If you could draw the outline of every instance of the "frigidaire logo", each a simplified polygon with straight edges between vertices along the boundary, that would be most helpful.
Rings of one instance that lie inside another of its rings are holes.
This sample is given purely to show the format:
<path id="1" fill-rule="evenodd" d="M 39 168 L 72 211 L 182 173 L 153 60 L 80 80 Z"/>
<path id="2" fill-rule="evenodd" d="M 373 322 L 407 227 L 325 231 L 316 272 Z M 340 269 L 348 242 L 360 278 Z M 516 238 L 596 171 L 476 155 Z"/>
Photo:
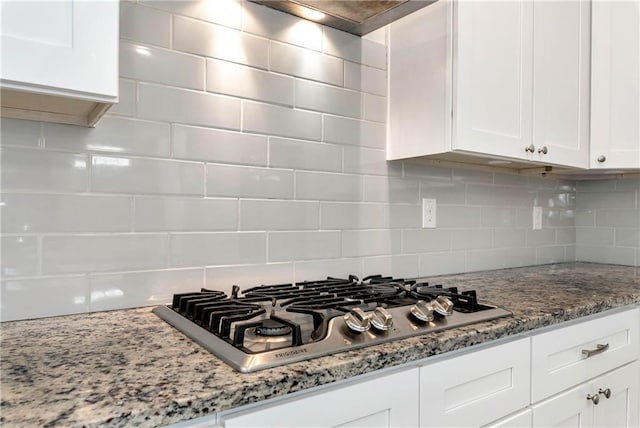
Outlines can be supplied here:
<path id="1" fill-rule="evenodd" d="M 275 358 L 285 358 L 295 356 L 303 353 L 307 353 L 309 351 L 305 348 L 298 348 L 300 349 L 295 349 L 290 351 L 279 353 L 274 355 Z"/>

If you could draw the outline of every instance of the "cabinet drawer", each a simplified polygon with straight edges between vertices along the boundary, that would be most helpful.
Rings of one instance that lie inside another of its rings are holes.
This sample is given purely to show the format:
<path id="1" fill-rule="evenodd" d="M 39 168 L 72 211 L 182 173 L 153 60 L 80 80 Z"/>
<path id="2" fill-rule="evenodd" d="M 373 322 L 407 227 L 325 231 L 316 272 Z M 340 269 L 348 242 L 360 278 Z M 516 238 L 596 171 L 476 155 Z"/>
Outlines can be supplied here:
<path id="1" fill-rule="evenodd" d="M 600 318 L 541 334 L 532 337 L 532 402 L 536 402 L 634 360 L 638 358 L 639 322 L 639 311 L 636 309 Z M 597 350 L 600 346 L 601 351 L 590 356 L 586 355 L 587 350 Z"/>
<path id="2" fill-rule="evenodd" d="M 530 396 L 530 379 L 529 375 L 530 359 L 530 339 L 523 339 L 439 362 L 420 368 L 420 423 L 421 427 L 470 426 L 479 426 L 493 422 L 528 405 Z"/>

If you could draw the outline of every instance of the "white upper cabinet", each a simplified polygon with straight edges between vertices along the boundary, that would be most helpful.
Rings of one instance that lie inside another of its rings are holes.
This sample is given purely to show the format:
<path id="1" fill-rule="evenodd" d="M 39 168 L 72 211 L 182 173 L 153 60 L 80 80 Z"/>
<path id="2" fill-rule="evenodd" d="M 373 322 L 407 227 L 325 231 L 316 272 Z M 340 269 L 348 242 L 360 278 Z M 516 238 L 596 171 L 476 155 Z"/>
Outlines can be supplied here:
<path id="1" fill-rule="evenodd" d="M 0 33 L 2 48 L 2 61 L 0 69 L 0 85 L 2 89 L 2 116 L 59 122 L 90 126 L 94 124 L 109 106 L 118 100 L 118 1 L 112 0 L 88 1 L 67 0 L 41 1 L 24 1 L 2 0 Z"/>
<path id="2" fill-rule="evenodd" d="M 595 168 L 635 169 L 640 168 L 640 1 L 599 1 L 593 3 L 592 36 L 592 77 L 591 144 L 590 167 Z"/>
<path id="3" fill-rule="evenodd" d="M 490 165 L 500 159 L 510 159 L 515 168 L 531 162 L 582 168 L 588 166 L 590 1 L 531 2 L 514 0 L 506 2 L 440 1 L 392 24 L 390 34 L 389 116 L 388 159 L 429 156 L 436 159 Z"/>

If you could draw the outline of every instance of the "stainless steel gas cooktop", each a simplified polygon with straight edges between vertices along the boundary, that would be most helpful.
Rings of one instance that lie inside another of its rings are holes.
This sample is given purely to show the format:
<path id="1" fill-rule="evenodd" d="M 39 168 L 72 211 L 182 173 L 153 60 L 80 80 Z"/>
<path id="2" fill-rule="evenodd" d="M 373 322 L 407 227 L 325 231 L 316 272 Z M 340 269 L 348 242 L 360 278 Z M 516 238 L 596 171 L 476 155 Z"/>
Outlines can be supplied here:
<path id="1" fill-rule="evenodd" d="M 460 291 L 455 287 L 433 286 L 418 279 L 409 280 L 375 275 L 360 280 L 354 276 L 345 279 L 333 278 L 317 281 L 306 281 L 293 284 L 263 285 L 242 290 L 235 285 L 230 296 L 220 291 L 202 289 L 198 292 L 175 294 L 171 305 L 154 308 L 153 312 L 240 372 L 249 372 L 363 347 L 420 335 L 511 315 L 507 310 L 479 303 L 475 291 Z"/>

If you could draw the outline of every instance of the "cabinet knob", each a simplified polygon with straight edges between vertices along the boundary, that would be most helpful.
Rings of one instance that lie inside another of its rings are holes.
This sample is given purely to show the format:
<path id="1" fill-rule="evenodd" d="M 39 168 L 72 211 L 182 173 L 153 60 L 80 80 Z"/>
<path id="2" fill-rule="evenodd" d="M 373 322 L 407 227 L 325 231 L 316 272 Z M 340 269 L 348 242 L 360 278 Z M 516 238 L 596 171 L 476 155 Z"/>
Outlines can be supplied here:
<path id="1" fill-rule="evenodd" d="M 548 150 L 547 146 L 543 146 L 542 148 L 538 149 L 538 153 L 545 154 L 549 153 L 548 152 Z"/>
<path id="2" fill-rule="evenodd" d="M 599 395 L 597 394 L 593 395 L 589 394 L 587 394 L 587 400 L 591 400 L 594 404 L 594 405 L 598 405 L 599 401 Z"/>
<path id="3" fill-rule="evenodd" d="M 598 391 L 598 394 L 600 394 L 604 395 L 606 399 L 609 399 L 611 396 L 611 392 L 610 388 L 602 389 L 601 387 Z"/>
<path id="4" fill-rule="evenodd" d="M 525 152 L 529 152 L 534 153 L 535 151 L 535 146 L 532 144 L 526 147 L 525 148 Z"/>
<path id="5" fill-rule="evenodd" d="M 597 157 L 597 161 L 601 163 L 605 162 L 606 160 L 606 156 L 602 155 L 601 155 Z"/>

